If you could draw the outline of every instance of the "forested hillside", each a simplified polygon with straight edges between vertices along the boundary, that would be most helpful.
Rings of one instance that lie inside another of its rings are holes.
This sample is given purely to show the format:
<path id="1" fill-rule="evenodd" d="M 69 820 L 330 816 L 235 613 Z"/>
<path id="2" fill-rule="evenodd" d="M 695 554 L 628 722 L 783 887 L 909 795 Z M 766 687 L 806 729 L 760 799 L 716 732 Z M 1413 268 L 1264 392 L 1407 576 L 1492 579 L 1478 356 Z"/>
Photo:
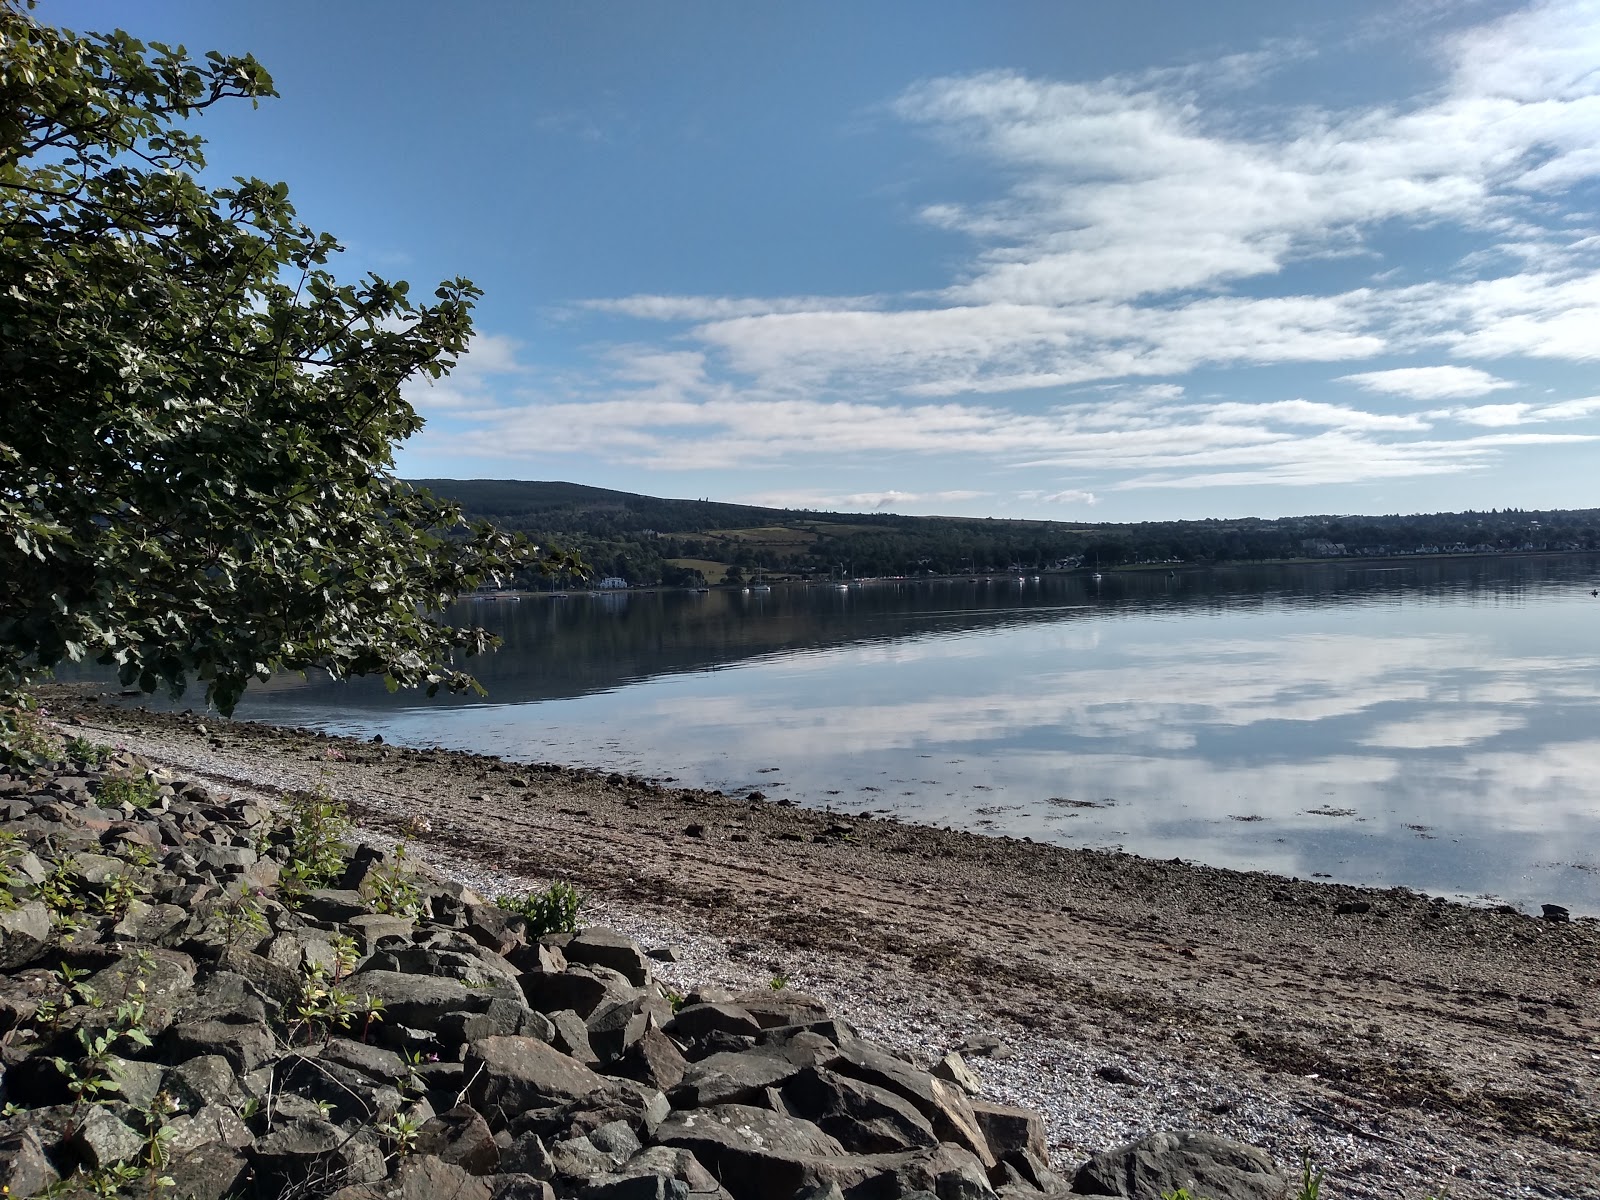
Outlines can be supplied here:
<path id="1" fill-rule="evenodd" d="M 1553 511 L 1506 510 L 1418 515 L 1214 519 L 1124 524 L 907 516 L 889 513 L 850 514 L 764 508 L 699 500 L 665 499 L 562 482 L 433 479 L 413 481 L 461 504 L 469 515 L 579 552 L 600 576 L 615 575 L 634 585 L 769 578 L 946 574 L 1078 566 L 1112 567 L 1146 563 L 1201 564 L 1234 561 L 1410 554 L 1596 549 L 1600 544 L 1600 509 Z"/>

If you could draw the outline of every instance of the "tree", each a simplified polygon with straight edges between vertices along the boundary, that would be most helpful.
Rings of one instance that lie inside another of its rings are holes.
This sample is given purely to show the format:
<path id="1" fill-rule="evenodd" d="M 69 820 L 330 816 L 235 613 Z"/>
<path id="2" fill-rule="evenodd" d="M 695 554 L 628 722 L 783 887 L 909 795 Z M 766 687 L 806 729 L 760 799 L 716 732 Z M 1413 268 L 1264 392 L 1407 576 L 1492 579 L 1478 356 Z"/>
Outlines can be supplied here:
<path id="1" fill-rule="evenodd" d="M 441 377 L 469 344 L 475 287 L 463 278 L 441 284 L 430 303 L 414 304 L 404 282 L 338 283 L 328 267 L 341 245 L 297 221 L 285 184 L 240 178 L 221 188 L 202 183 L 203 141 L 182 123 L 221 101 L 275 96 L 270 76 L 252 56 L 189 58 L 182 46 L 146 45 L 122 32 L 81 36 L 35 23 L 30 0 L 0 0 L 0 692 L 69 659 L 117 666 L 124 684 L 178 694 L 197 680 L 211 703 L 230 713 L 248 683 L 282 669 L 322 668 L 336 677 L 379 673 L 393 686 L 475 687 L 455 661 L 493 644 L 483 629 L 448 627 L 438 615 L 453 597 L 531 558 L 534 547 L 481 525 L 467 531 L 459 509 L 393 476 L 393 449 L 423 425 L 401 390 L 409 380 Z"/>

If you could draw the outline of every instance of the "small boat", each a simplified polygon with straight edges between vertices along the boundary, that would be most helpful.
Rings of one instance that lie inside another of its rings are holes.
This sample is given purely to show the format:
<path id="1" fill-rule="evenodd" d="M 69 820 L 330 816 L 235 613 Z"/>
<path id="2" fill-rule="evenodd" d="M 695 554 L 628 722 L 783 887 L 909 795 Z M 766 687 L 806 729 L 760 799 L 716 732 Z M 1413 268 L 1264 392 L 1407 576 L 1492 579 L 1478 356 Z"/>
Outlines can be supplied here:
<path id="1" fill-rule="evenodd" d="M 772 589 L 767 585 L 756 585 L 747 590 L 756 593 L 770 593 Z"/>

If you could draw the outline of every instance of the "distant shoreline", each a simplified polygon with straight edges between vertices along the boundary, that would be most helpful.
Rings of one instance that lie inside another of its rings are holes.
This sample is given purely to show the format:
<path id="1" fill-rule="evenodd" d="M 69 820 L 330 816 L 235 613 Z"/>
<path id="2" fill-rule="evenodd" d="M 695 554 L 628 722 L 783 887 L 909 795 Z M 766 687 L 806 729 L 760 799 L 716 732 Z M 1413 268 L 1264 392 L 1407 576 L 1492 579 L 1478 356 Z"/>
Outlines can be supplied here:
<path id="1" fill-rule="evenodd" d="M 1167 573 L 1182 574 L 1267 567 L 1336 565 L 1407 564 L 1485 559 L 1567 558 L 1600 555 L 1600 550 L 1585 549 L 1403 554 L 1383 556 L 1226 560 L 1213 563 L 1142 563 L 1116 566 L 981 572 L 938 575 L 867 577 L 842 580 L 819 578 L 766 580 L 764 586 L 784 589 L 890 583 L 931 583 L 1008 581 L 1027 577 L 1079 578 L 1103 575 Z M 752 586 L 747 583 L 694 586 L 661 584 L 602 589 L 583 584 L 547 590 L 503 589 L 462 593 L 457 602 L 477 599 L 553 597 L 647 593 L 704 592 L 745 592 Z"/>

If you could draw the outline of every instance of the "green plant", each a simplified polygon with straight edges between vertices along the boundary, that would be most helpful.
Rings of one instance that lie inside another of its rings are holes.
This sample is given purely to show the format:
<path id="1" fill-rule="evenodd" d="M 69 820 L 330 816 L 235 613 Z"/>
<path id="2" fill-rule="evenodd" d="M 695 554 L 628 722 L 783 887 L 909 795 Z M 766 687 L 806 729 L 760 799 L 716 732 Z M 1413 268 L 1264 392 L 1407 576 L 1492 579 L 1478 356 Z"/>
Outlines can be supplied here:
<path id="1" fill-rule="evenodd" d="M 295 792 L 290 798 L 284 830 L 290 860 L 280 874 L 280 887 L 286 897 L 292 898 L 304 891 L 327 886 L 344 873 L 349 848 L 346 838 L 351 826 L 346 808 L 322 786 L 315 790 Z"/>
<path id="2" fill-rule="evenodd" d="M 34 1023 L 45 1023 L 51 1033 L 59 1029 L 60 1018 L 65 1011 L 81 1004 L 97 1004 L 98 1000 L 92 987 L 82 980 L 90 973 L 85 969 L 74 968 L 64 961 L 54 974 L 58 987 L 56 994 L 42 1002 L 38 1007 L 33 1018 Z"/>
<path id="3" fill-rule="evenodd" d="M 780 972 L 772 976 L 768 983 L 770 989 L 776 991 L 780 991 L 789 987 L 789 980 L 787 976 Z"/>
<path id="4" fill-rule="evenodd" d="M 98 1032 L 82 1025 L 74 1032 L 82 1053 L 76 1060 L 57 1055 L 50 1060 L 66 1081 L 76 1107 L 101 1100 L 107 1094 L 120 1089 L 110 1072 L 109 1063 L 113 1048 L 124 1038 L 145 1049 L 153 1044 L 143 1026 L 145 1007 L 143 997 L 146 987 L 142 967 L 132 979 L 132 994 L 118 1005 L 106 1027 Z"/>
<path id="5" fill-rule="evenodd" d="M 557 880 L 542 892 L 531 892 L 521 898 L 508 895 L 499 896 L 496 902 L 500 907 L 522 916 L 528 923 L 530 936 L 538 937 L 551 933 L 576 932 L 578 913 L 584 898 L 571 883 Z"/>
<path id="6" fill-rule="evenodd" d="M 17 904 L 15 892 L 26 887 L 25 879 L 18 871 L 16 865 L 26 851 L 17 834 L 9 831 L 0 831 L 0 911 L 13 910 Z"/>
<path id="7" fill-rule="evenodd" d="M 151 778 L 127 773 L 120 773 L 107 776 L 100 781 L 95 793 L 95 803 L 103 808 L 119 808 L 126 804 L 136 809 L 147 809 L 159 804 L 161 798 L 158 784 Z"/>
<path id="8" fill-rule="evenodd" d="M 100 914 L 119 918 L 125 915 L 133 901 L 145 894 L 147 889 L 133 877 L 125 874 L 110 875 L 102 881 L 100 893 L 94 903 Z"/>
<path id="9" fill-rule="evenodd" d="M 69 759 L 91 768 L 98 768 L 111 754 L 110 748 L 94 743 L 79 735 L 75 735 L 66 741 L 63 748 L 65 756 Z"/>
<path id="10" fill-rule="evenodd" d="M 1301 1152 L 1301 1181 L 1299 1190 L 1295 1195 L 1294 1200 L 1320 1200 L 1321 1189 L 1325 1174 L 1325 1169 L 1316 1165 L 1309 1149 Z"/>
<path id="11" fill-rule="evenodd" d="M 0 765 L 31 767 L 53 762 L 57 757 L 54 742 L 45 723 L 36 711 L 31 697 L 14 693 L 0 695 Z"/>
<path id="12" fill-rule="evenodd" d="M 225 940 L 230 948 L 246 930 L 264 935 L 269 927 L 261 901 L 262 889 L 241 884 L 231 885 L 226 893 L 222 909 Z"/>
<path id="13" fill-rule="evenodd" d="M 395 849 L 392 862 L 371 872 L 363 883 L 362 894 L 368 896 L 375 912 L 404 917 L 414 917 L 420 915 L 422 908 L 422 897 L 413 875 L 405 866 L 406 850 L 404 843 L 398 843 Z"/>
<path id="14" fill-rule="evenodd" d="M 299 221 L 285 183 L 207 173 L 203 141 L 189 123 L 212 105 L 276 95 L 270 75 L 253 57 L 213 53 L 193 60 L 182 47 L 145 43 L 122 32 L 81 35 L 39 24 L 24 3 L 0 2 L 5 100 L 0 176 L 0 396 L 0 692 L 62 662 L 89 659 L 117 668 L 123 685 L 180 694 L 194 681 L 224 714 L 232 711 L 246 686 L 281 669 L 381 675 L 391 686 L 473 687 L 459 660 L 494 644 L 482 628 L 451 628 L 436 617 L 454 596 L 537 557 L 525 539 L 482 525 L 467 529 L 458 507 L 394 477 L 394 450 L 424 424 L 407 397 L 416 381 L 441 378 L 470 344 L 477 288 L 465 278 L 443 282 L 421 303 L 404 282 L 338 280 L 330 266 L 342 247 Z"/>
<path id="15" fill-rule="evenodd" d="M 393 1154 L 400 1158 L 410 1154 L 415 1147 L 422 1123 L 417 1114 L 413 1111 L 406 1113 L 398 1112 L 388 1121 L 378 1126 L 379 1135 L 391 1146 Z"/>

